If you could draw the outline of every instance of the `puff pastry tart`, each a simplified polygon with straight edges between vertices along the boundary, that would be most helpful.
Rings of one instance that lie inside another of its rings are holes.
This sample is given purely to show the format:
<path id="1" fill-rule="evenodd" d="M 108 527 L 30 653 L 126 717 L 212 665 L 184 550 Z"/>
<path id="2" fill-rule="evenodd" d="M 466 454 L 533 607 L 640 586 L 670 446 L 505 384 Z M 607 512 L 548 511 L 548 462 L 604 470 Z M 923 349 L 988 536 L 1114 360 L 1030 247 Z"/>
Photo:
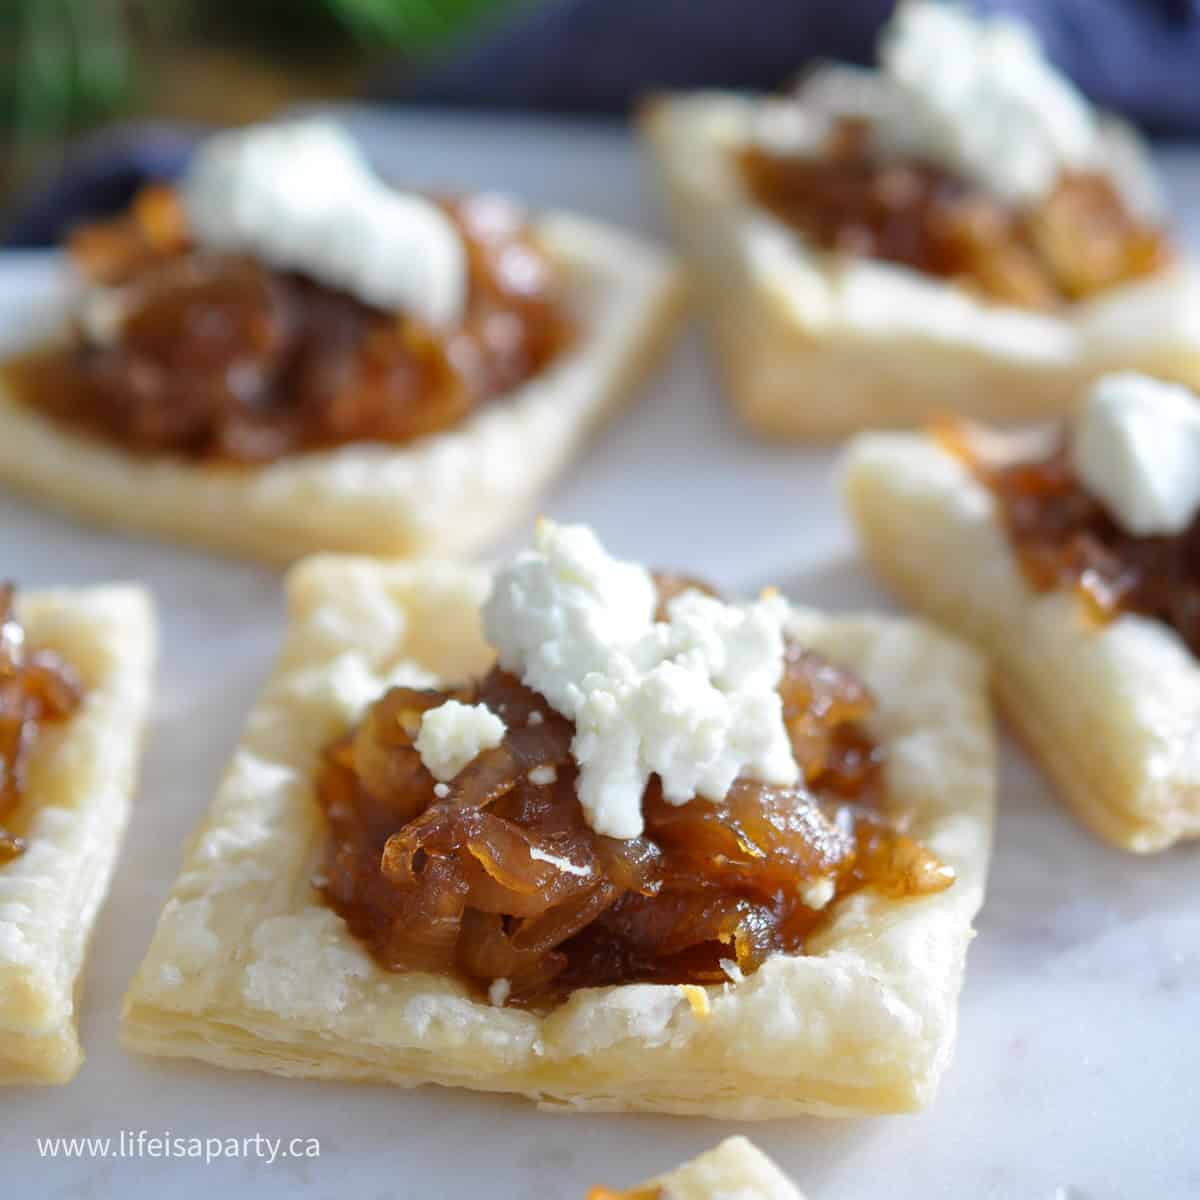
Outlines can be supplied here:
<path id="1" fill-rule="evenodd" d="M 540 523 L 535 547 L 489 578 L 465 567 L 323 557 L 300 564 L 288 578 L 290 617 L 286 646 L 206 821 L 195 836 L 149 951 L 125 1001 L 123 1038 L 132 1049 L 296 1076 L 450 1085 L 523 1094 L 552 1109 L 649 1110 L 746 1118 L 901 1111 L 927 1104 L 951 1056 L 965 951 L 983 891 L 992 816 L 992 746 L 983 667 L 973 651 L 921 624 L 882 618 L 829 618 L 769 595 L 752 604 L 726 604 L 694 583 L 612 559 L 587 529 Z"/>
<path id="2" fill-rule="evenodd" d="M 659 171 L 673 222 L 695 270 L 729 393 L 744 420 L 765 435 L 824 439 L 862 428 L 919 424 L 942 410 L 1007 422 L 1064 412 L 1081 386 L 1107 369 L 1134 368 L 1195 385 L 1200 379 L 1200 338 L 1189 316 L 1200 297 L 1200 275 L 1170 247 L 1143 149 L 1131 129 L 1100 115 L 1045 61 L 1027 30 L 1006 20 L 976 20 L 956 6 L 906 2 L 882 34 L 878 70 L 819 67 L 790 95 L 766 98 L 717 91 L 661 96 L 646 104 L 640 124 Z"/>
<path id="3" fill-rule="evenodd" d="M 767 1156 L 744 1137 L 730 1137 L 709 1151 L 667 1173 L 630 1190 L 617 1192 L 602 1188 L 593 1189 L 586 1200 L 804 1200 L 803 1196 Z"/>
<path id="4" fill-rule="evenodd" d="M 1194 731 L 1200 716 L 1200 639 L 1195 514 L 1200 501 L 1200 405 L 1188 390 L 1130 374 L 1102 378 L 1070 425 L 1001 434 L 963 424 L 945 426 L 934 435 L 864 434 L 848 450 L 845 490 L 867 556 L 883 578 L 914 606 L 977 643 L 991 657 L 997 691 L 1012 721 L 1042 761 L 1079 817 L 1099 835 L 1127 850 L 1149 853 L 1200 834 L 1200 757 Z"/>
<path id="5" fill-rule="evenodd" d="M 155 627 L 148 598 L 139 588 L 113 587 L 22 593 L 15 598 L 11 586 L 0 589 L 0 1082 L 64 1083 L 75 1074 L 83 1058 L 75 1026 L 81 968 L 97 911 L 107 890 L 129 813 L 140 739 L 150 689 Z"/>
<path id="6" fill-rule="evenodd" d="M 650 244 L 585 219 L 554 212 L 527 219 L 514 204 L 492 195 L 429 199 L 383 185 L 336 126 L 304 122 L 219 135 L 201 146 L 179 186 L 147 188 L 124 217 L 77 231 L 69 250 L 84 279 L 60 338 L 0 367 L 0 483 L 88 520 L 281 563 L 322 548 L 403 556 L 431 549 L 447 555 L 481 545 L 509 525 L 572 457 L 591 429 L 629 397 L 675 329 L 681 279 L 671 259 Z"/>

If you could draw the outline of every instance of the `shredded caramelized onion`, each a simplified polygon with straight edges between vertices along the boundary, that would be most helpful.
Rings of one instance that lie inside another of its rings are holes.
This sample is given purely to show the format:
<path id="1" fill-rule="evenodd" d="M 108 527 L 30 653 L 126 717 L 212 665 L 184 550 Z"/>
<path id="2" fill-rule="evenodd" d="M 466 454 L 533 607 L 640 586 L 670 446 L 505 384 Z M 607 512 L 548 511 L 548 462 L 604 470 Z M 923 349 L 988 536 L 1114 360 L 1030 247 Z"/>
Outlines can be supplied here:
<path id="1" fill-rule="evenodd" d="M 968 465 L 976 477 L 995 495 L 1009 538 L 1029 582 L 1040 591 L 1074 588 L 1085 602 L 1085 611 L 1101 624 L 1126 611 L 1154 618 L 1175 629 L 1194 654 L 1200 655 L 1200 520 L 1175 536 L 1134 536 L 1123 531 L 1081 484 L 1069 461 L 1067 431 L 1061 428 L 1026 434 L 1004 434 L 977 428 L 961 421 L 946 421 L 934 431 L 943 445 Z"/>
<path id="2" fill-rule="evenodd" d="M 482 403 L 510 391 L 545 369 L 572 340 L 572 322 L 564 306 L 558 273 L 514 205 L 488 194 L 443 203 L 468 247 L 468 309 L 459 327 L 440 332 L 405 314 L 385 312 L 298 274 L 275 270 L 250 258 L 205 253 L 191 246 L 181 205 L 170 188 L 144 190 L 126 216 L 80 229 L 71 239 L 70 252 L 87 280 L 110 290 L 84 298 L 98 316 L 80 321 L 70 342 L 8 363 L 4 372 L 15 395 L 68 425 L 137 453 L 165 452 L 198 460 L 232 463 L 266 463 L 286 455 L 362 441 L 401 443 L 454 425 Z"/>
<path id="3" fill-rule="evenodd" d="M 958 280 L 1000 302 L 1045 310 L 1160 271 L 1171 258 L 1164 231 L 1137 219 L 1109 178 L 1099 173 L 1064 173 L 1051 193 L 1031 208 L 1018 210 L 935 166 L 922 162 L 888 163 L 872 155 L 866 123 L 847 118 L 839 123 L 824 156 L 778 155 L 759 148 L 744 150 L 739 158 L 743 177 L 756 202 L 824 248 L 899 263 L 927 274 Z"/>
<path id="4" fill-rule="evenodd" d="M 865 729 L 874 701 L 855 676 L 790 643 L 781 689 L 786 722 L 804 779 L 795 787 L 773 787 L 742 778 L 719 803 L 698 798 L 682 806 L 666 803 L 655 778 L 644 796 L 645 832 L 640 838 L 621 840 L 597 835 L 587 824 L 576 796 L 576 767 L 570 753 L 574 726 L 514 677 L 496 668 L 479 682 L 450 692 L 394 687 L 375 703 L 359 726 L 326 750 L 317 792 L 329 826 L 320 891 L 385 968 L 456 974 L 482 989 L 497 979 L 509 981 L 508 1004 L 547 1007 L 576 988 L 639 981 L 713 984 L 754 971 L 773 952 L 798 953 L 824 919 L 828 901 L 870 885 L 898 898 L 932 893 L 950 885 L 954 875 L 902 830 L 882 805 L 881 752 Z M 505 720 L 507 731 L 501 746 L 483 752 L 439 792 L 414 747 L 422 713 L 448 699 L 485 704 Z M 661 594 L 687 585 L 672 578 Z"/>
<path id="5" fill-rule="evenodd" d="M 14 587 L 10 584 L 0 585 L 0 866 L 19 856 L 25 848 L 23 840 L 4 828 L 4 823 L 16 815 L 24 794 L 29 757 L 37 739 L 40 725 L 68 717 L 79 705 L 82 693 L 80 685 L 74 674 L 58 655 L 50 651 L 26 649 L 24 632 L 14 613 Z"/>

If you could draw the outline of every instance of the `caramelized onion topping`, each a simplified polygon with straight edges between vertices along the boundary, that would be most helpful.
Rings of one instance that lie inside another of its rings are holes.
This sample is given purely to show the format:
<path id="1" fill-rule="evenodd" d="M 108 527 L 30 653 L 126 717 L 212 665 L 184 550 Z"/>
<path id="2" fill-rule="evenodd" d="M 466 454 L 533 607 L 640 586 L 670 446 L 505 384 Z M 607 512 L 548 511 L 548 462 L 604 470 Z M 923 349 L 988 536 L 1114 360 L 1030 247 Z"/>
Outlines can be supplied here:
<path id="1" fill-rule="evenodd" d="M 461 233 L 468 251 L 469 295 L 466 315 L 456 328 L 439 332 L 404 314 L 384 312 L 298 274 L 278 271 L 249 258 L 204 253 L 189 244 L 185 217 L 172 190 L 160 187 L 144 190 L 127 216 L 78 230 L 69 247 L 85 278 L 115 290 L 109 300 L 120 307 L 124 319 L 101 319 L 111 336 L 82 320 L 68 345 L 38 352 L 5 365 L 5 374 L 15 394 L 63 423 L 137 453 L 169 453 L 197 460 L 232 463 L 264 463 L 295 453 L 366 441 L 401 443 L 452 426 L 484 402 L 510 391 L 546 368 L 573 338 L 557 272 L 515 207 L 493 195 L 446 201 L 443 206 Z"/>
<path id="2" fill-rule="evenodd" d="M 0 866 L 19 856 L 25 848 L 23 840 L 5 829 L 3 823 L 16 815 L 24 794 L 29 759 L 42 724 L 63 719 L 76 710 L 83 692 L 75 675 L 56 653 L 44 650 L 29 650 L 26 646 L 24 632 L 14 614 L 14 587 L 10 584 L 0 585 Z"/>
<path id="3" fill-rule="evenodd" d="M 756 201 L 781 220 L 799 230 L 823 248 L 899 263 L 927 274 L 958 280 L 1001 302 L 1043 310 L 1097 294 L 1112 286 L 1159 272 L 1171 258 L 1165 232 L 1136 218 L 1108 177 L 1098 173 L 1064 172 L 1054 189 L 1035 206 L 1019 210 L 927 162 L 884 162 L 871 153 L 867 125 L 847 118 L 838 125 L 824 156 L 778 155 L 756 147 L 740 153 L 742 176 Z"/>
<path id="4" fill-rule="evenodd" d="M 667 803 L 655 778 L 644 796 L 645 833 L 628 841 L 599 836 L 588 826 L 576 796 L 577 769 L 570 753 L 574 726 L 516 678 L 496 668 L 477 683 L 452 691 L 393 688 L 374 704 L 360 725 L 325 751 L 317 791 L 328 829 L 320 891 L 381 965 L 392 970 L 427 970 L 459 976 L 481 989 L 495 979 L 510 981 L 509 1003 L 542 1007 L 578 988 L 629 982 L 716 983 L 754 970 L 773 952 L 797 953 L 826 918 L 821 905 L 804 902 L 811 884 L 838 898 L 870 886 L 897 897 L 927 894 L 948 887 L 954 877 L 882 805 L 881 752 L 865 728 L 875 703 L 856 677 L 789 642 L 781 690 L 785 719 L 804 780 L 792 788 L 739 779 L 720 803 L 698 798 L 682 806 Z M 439 795 L 413 744 L 422 712 L 449 699 L 485 704 L 503 717 L 508 730 L 502 744 L 477 756 Z"/>
<path id="5" fill-rule="evenodd" d="M 1077 590 L 1090 617 L 1103 624 L 1126 610 L 1156 619 L 1174 628 L 1193 653 L 1200 656 L 1200 520 L 1174 536 L 1134 536 L 1123 531 L 1082 485 L 1070 463 L 1067 434 L 1063 428 L 1032 434 L 1003 434 L 976 428 L 962 421 L 946 422 L 934 431 L 943 445 L 968 465 L 976 477 L 994 494 L 1010 540 L 1029 583 L 1042 592 L 1065 587 Z"/>

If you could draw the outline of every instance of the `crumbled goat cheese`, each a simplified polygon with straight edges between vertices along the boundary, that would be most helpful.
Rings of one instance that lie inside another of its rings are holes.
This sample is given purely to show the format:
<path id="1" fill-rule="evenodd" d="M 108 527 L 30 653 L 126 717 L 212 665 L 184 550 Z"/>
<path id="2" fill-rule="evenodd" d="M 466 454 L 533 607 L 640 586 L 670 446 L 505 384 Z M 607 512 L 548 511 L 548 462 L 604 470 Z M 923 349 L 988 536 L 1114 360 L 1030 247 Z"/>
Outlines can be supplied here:
<path id="1" fill-rule="evenodd" d="M 422 717 L 415 745 L 423 763 L 435 778 L 444 783 L 451 780 L 484 750 L 500 746 L 507 728 L 501 719 L 483 704 L 468 705 L 451 700 L 425 712 Z"/>
<path id="2" fill-rule="evenodd" d="M 489 1002 L 496 1007 L 503 1007 L 511 992 L 511 982 L 506 978 L 497 978 L 490 985 L 488 991 Z"/>
<path id="3" fill-rule="evenodd" d="M 80 296 L 76 316 L 79 328 L 87 341 L 93 345 L 110 346 L 118 341 L 129 313 L 134 304 L 138 289 L 134 284 L 115 286 L 92 284 L 84 289 Z"/>
<path id="4" fill-rule="evenodd" d="M 433 789 L 435 797 L 442 799 L 446 798 L 450 793 L 450 788 L 448 784 L 441 782 L 435 784 Z"/>
<path id="5" fill-rule="evenodd" d="M 1132 373 L 1106 375 L 1094 385 L 1076 419 L 1069 448 L 1072 464 L 1086 490 L 1103 504 L 1117 524 L 1128 533 L 1138 536 L 1179 534 L 1191 524 L 1200 508 L 1200 398 L 1184 387 Z"/>
<path id="6" fill-rule="evenodd" d="M 692 589 L 670 601 L 667 621 L 655 621 L 656 589 L 649 571 L 611 558 L 588 528 L 540 522 L 534 546 L 498 573 L 483 613 L 486 634 L 498 653 L 500 664 L 546 698 L 552 707 L 576 723 L 572 754 L 579 766 L 578 795 L 588 823 L 600 834 L 622 838 L 638 837 L 643 831 L 642 795 L 651 774 L 659 775 L 666 800 L 680 805 L 697 796 L 720 801 L 739 774 L 780 785 L 796 782 L 798 771 L 784 723 L 777 686 L 782 675 L 785 602 L 775 595 L 748 605 L 729 605 Z"/>
<path id="7" fill-rule="evenodd" d="M 1098 125 L 1087 99 L 1043 56 L 1031 29 L 1005 18 L 977 19 L 963 9 L 946 3 L 902 3 L 880 37 L 879 69 L 894 98 L 874 130 L 881 147 L 903 155 L 927 158 L 984 186 L 990 193 L 1017 202 L 1035 200 L 1052 188 L 1062 169 L 1096 167 L 1098 155 Z"/>
<path id="8" fill-rule="evenodd" d="M 547 786 L 557 781 L 557 769 L 552 765 L 544 765 L 532 769 L 528 774 L 528 780 L 536 786 Z"/>
<path id="9" fill-rule="evenodd" d="M 821 877 L 809 881 L 805 884 L 801 892 L 801 898 L 806 906 L 815 910 L 820 910 L 826 907 L 833 898 L 836 888 L 833 880 L 827 877 Z"/>
<path id="10" fill-rule="evenodd" d="M 435 324 L 450 324 L 462 318 L 467 292 L 467 260 L 462 240 L 449 218 L 430 200 L 386 186 L 372 171 L 351 139 L 330 121 L 310 120 L 224 132 L 208 139 L 197 150 L 179 188 L 190 230 L 199 246 L 225 253 L 248 253 L 280 269 L 299 271 L 381 308 L 404 310 Z"/>

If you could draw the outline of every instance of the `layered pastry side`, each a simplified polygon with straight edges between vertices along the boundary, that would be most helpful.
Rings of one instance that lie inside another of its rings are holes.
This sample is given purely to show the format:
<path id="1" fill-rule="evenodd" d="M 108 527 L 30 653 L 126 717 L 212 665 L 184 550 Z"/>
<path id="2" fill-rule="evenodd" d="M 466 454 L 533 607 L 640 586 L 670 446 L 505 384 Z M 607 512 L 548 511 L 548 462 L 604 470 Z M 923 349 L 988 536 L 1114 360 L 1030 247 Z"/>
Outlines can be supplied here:
<path id="1" fill-rule="evenodd" d="M 443 553 L 479 543 L 505 526 L 566 461 L 587 430 L 628 392 L 672 327 L 679 283 L 671 263 L 654 249 L 586 221 L 555 214 L 532 215 L 497 194 L 434 197 L 398 190 L 375 176 L 354 145 L 335 125 L 310 121 L 221 134 L 201 145 L 178 185 L 146 187 L 125 215 L 76 230 L 66 250 L 78 284 L 58 336 L 0 365 L 0 480 L 86 517 L 277 560 L 324 548 L 407 553 L 436 546 Z"/>
<path id="2" fill-rule="evenodd" d="M 944 410 L 1005 422 L 1063 414 L 1081 388 L 1105 371 L 1129 368 L 1200 385 L 1200 334 L 1191 315 L 1200 296 L 1200 277 L 1171 244 L 1147 153 L 1132 130 L 1098 111 L 1045 60 L 1028 29 L 1007 19 L 976 18 L 956 7 L 919 0 L 901 5 L 881 36 L 876 70 L 818 66 L 788 95 L 761 97 L 712 92 L 657 97 L 646 105 L 642 122 L 682 244 L 697 267 L 728 389 L 745 419 L 765 434 L 825 438 L 868 426 L 919 425 Z"/>
<path id="3" fill-rule="evenodd" d="M 629 1190 L 616 1191 L 601 1187 L 592 1189 L 586 1200 L 804 1200 L 802 1194 L 767 1156 L 744 1137 L 729 1137 L 708 1151 L 666 1173 Z"/>
<path id="4" fill-rule="evenodd" d="M 1193 731 L 1200 716 L 1200 521 L 1200 398 L 1183 387 L 1127 372 L 1100 378 L 1068 421 L 1005 433 L 961 421 L 945 421 L 927 435 L 862 435 L 847 451 L 847 497 L 868 557 L 886 581 L 918 608 L 977 643 L 991 657 L 998 693 L 1012 719 L 1081 819 L 1110 843 L 1145 853 L 1200 835 L 1200 760 Z"/>
<path id="5" fill-rule="evenodd" d="M 0 867 L 25 851 L 25 842 L 16 830 L 18 825 L 26 823 L 30 760 L 38 744 L 43 727 L 63 721 L 79 708 L 83 688 L 72 668 L 53 650 L 30 648 L 15 609 L 15 587 L 11 583 L 0 585 Z"/>
<path id="6" fill-rule="evenodd" d="M 319 557 L 289 577 L 290 629 L 279 669 L 252 714 L 240 749 L 193 847 L 125 1004 L 124 1040 L 135 1049 L 287 1074 L 455 1085 L 528 1094 L 548 1107 L 655 1110 L 752 1117 L 908 1110 L 928 1102 L 951 1053 L 965 950 L 985 878 L 992 804 L 992 751 L 983 670 L 969 650 L 924 626 L 880 618 L 824 618 L 768 593 L 753 603 L 727 603 L 686 576 L 658 575 L 610 556 L 588 529 L 540 522 L 534 546 L 488 578 L 464 567 Z"/>
<path id="7" fill-rule="evenodd" d="M 0 588 L 0 1083 L 66 1083 L 84 1059 L 77 1035 L 78 982 L 95 916 L 107 890 L 128 817 L 143 723 L 149 702 L 155 627 L 148 597 L 140 589 L 120 587 L 18 593 L 9 585 Z"/>

